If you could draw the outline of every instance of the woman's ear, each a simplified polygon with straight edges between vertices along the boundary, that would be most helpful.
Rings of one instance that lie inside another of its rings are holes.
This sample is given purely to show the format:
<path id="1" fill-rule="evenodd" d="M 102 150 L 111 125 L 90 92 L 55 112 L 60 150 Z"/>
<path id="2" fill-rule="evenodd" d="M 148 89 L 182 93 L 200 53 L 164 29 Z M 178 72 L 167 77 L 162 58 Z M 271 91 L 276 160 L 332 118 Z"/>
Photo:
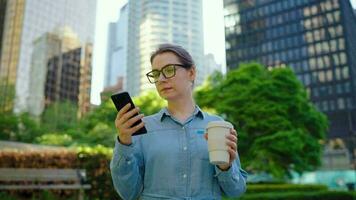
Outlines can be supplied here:
<path id="1" fill-rule="evenodd" d="M 196 78 L 196 68 L 194 64 L 189 70 L 189 76 L 191 81 L 194 81 Z"/>

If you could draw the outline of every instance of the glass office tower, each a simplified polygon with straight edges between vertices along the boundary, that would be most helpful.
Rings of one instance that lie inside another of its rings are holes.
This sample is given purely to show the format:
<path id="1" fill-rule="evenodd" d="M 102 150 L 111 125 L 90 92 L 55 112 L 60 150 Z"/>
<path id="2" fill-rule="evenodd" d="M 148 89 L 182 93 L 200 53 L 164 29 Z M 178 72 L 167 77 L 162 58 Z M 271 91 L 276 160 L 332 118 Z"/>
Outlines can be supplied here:
<path id="1" fill-rule="evenodd" d="M 342 138 L 352 152 L 355 146 L 356 124 L 356 39 L 352 36 L 356 35 L 356 18 L 349 1 L 343 0 L 224 0 L 227 68 L 232 69 L 238 67 L 239 63 L 253 61 L 261 62 L 268 67 L 283 66 L 290 66 L 304 84 L 313 103 L 328 116 L 330 123 L 328 138 Z"/>
<path id="2" fill-rule="evenodd" d="M 59 27 L 68 26 L 78 35 L 81 43 L 92 43 L 94 37 L 96 0 L 55 0 L 25 0 L 0 0 L 0 15 L 2 34 L 1 42 L 0 71 L 0 110 L 3 111 L 27 112 L 30 105 L 26 104 L 31 92 L 29 89 L 29 82 L 31 61 L 31 57 L 33 50 L 33 43 L 38 37 Z"/>
<path id="3" fill-rule="evenodd" d="M 127 61 L 127 66 L 126 77 L 124 87 L 133 97 L 148 89 L 154 89 L 154 85 L 147 80 L 146 73 L 151 70 L 150 55 L 157 48 L 159 44 L 166 43 L 173 43 L 182 46 L 190 53 L 194 60 L 197 68 L 197 76 L 195 84 L 198 85 L 203 82 L 206 75 L 203 64 L 204 56 L 204 51 L 202 11 L 202 0 L 188 1 L 177 0 L 165 1 L 158 1 L 144 0 L 140 1 L 130 0 L 128 3 L 128 18 Z"/>

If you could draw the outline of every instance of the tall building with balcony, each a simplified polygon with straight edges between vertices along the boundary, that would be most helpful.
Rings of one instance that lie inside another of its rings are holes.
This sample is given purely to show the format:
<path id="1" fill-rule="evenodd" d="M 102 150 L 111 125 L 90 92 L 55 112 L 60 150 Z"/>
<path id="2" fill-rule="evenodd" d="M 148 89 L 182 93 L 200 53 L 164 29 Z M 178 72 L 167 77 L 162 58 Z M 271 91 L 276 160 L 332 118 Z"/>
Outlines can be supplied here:
<path id="1" fill-rule="evenodd" d="M 57 27 L 68 26 L 78 35 L 81 43 L 92 43 L 94 36 L 96 0 L 59 0 L 55 1 L 49 0 L 6 0 L 8 1 L 1 0 L 1 5 L 6 5 L 6 8 L 2 7 L 0 9 L 6 12 L 0 12 L 0 16 L 4 15 L 3 35 L 1 40 L 0 75 L 0 110 L 13 110 L 16 112 L 28 111 L 29 106 L 26 101 L 30 94 L 29 83 L 31 60 L 34 41 L 39 37 L 46 33 L 51 31 Z"/>
<path id="2" fill-rule="evenodd" d="M 266 0 L 262 1 L 254 0 L 224 0 L 227 69 L 235 69 L 241 62 L 257 61 L 271 67 L 282 65 L 290 66 L 305 86 L 314 104 L 327 115 L 330 123 L 328 138 L 343 138 L 352 154 L 355 148 L 356 140 L 356 41 L 356 19 L 349 1 L 343 0 Z"/>
<path id="3" fill-rule="evenodd" d="M 126 78 L 124 82 L 124 88 L 130 92 L 133 96 L 138 95 L 144 90 L 154 88 L 154 85 L 149 83 L 145 75 L 151 69 L 151 65 L 149 59 L 152 52 L 157 48 L 159 44 L 166 43 L 172 43 L 180 45 L 190 52 L 196 64 L 198 75 L 196 82 L 198 86 L 206 76 L 203 64 L 204 52 L 203 39 L 202 0 L 192 1 L 181 0 L 161 1 L 141 0 L 143 1 L 128 0 L 128 24 L 127 65 Z"/>

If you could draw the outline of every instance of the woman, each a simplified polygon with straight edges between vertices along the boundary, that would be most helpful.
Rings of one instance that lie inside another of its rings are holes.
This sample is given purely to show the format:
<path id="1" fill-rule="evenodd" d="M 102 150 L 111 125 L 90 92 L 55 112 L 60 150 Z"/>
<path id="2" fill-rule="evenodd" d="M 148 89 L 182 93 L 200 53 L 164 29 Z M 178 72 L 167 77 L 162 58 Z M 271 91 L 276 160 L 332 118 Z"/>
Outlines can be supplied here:
<path id="1" fill-rule="evenodd" d="M 209 158 L 205 131 L 208 121 L 223 120 L 219 117 L 205 113 L 195 104 L 193 97 L 193 88 L 196 75 L 196 70 L 192 59 L 188 52 L 179 46 L 168 44 L 163 44 L 151 56 L 152 71 L 147 74 L 149 81 L 155 85 L 159 95 L 167 101 L 168 106 L 156 114 L 145 117 L 141 114 L 131 118 L 140 109 L 136 108 L 128 112 L 129 104 L 120 110 L 115 121 L 118 132 L 118 139 L 115 146 L 113 158 L 110 165 L 115 188 L 123 199 L 179 199 L 220 199 L 223 194 L 229 196 L 239 196 L 246 190 L 246 172 L 241 169 L 240 163 L 237 152 L 237 139 L 236 132 L 233 128 L 227 139 L 228 151 L 230 155 L 230 164 L 215 166 L 209 163 Z M 147 134 L 132 137 L 132 134 L 143 126 L 148 130 Z M 133 123 L 142 118 L 143 122 L 136 126 L 132 127 Z"/>

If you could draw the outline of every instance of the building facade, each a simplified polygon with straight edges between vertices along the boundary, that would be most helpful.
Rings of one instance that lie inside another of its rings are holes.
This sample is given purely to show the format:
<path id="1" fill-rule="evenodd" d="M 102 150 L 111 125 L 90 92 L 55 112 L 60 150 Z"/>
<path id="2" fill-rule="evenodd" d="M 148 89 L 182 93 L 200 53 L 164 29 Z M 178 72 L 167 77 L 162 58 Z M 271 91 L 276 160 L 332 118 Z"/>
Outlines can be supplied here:
<path id="1" fill-rule="evenodd" d="M 120 10 L 120 16 L 117 22 L 111 23 L 109 24 L 108 35 L 107 49 L 106 58 L 106 67 L 104 81 L 104 88 L 116 85 L 120 79 L 126 76 L 127 62 L 127 48 L 128 16 L 128 6 L 126 3 Z"/>
<path id="2" fill-rule="evenodd" d="M 290 66 L 305 86 L 313 103 L 323 112 L 327 115 L 330 123 L 328 138 L 342 138 L 351 152 L 355 150 L 356 126 L 356 42 L 354 36 L 356 32 L 356 19 L 349 1 L 341 0 L 266 0 L 262 1 L 252 0 L 224 0 L 227 68 L 234 69 L 242 62 L 257 61 L 271 67 L 282 65 Z"/>
<path id="3" fill-rule="evenodd" d="M 209 53 L 204 56 L 204 63 L 205 73 L 209 75 L 214 73 L 215 72 L 222 72 L 222 65 L 217 64 L 216 62 L 213 54 Z"/>
<path id="4" fill-rule="evenodd" d="M 78 34 L 81 43 L 92 43 L 94 36 L 96 0 L 78 0 L 74 1 L 68 0 L 60 0 L 56 1 L 48 0 L 8 0 L 6 4 L 6 10 L 4 24 L 4 30 L 2 40 L 0 74 L 1 81 L 0 90 L 0 110 L 13 110 L 16 112 L 28 111 L 28 105 L 26 101 L 30 93 L 29 88 L 29 79 L 31 60 L 33 48 L 33 42 L 39 37 L 46 33 L 51 31 L 57 27 L 68 26 Z"/>
<path id="5" fill-rule="evenodd" d="M 53 57 L 48 60 L 47 67 L 47 71 L 44 94 L 45 96 L 45 106 L 55 102 L 60 102 L 69 101 L 78 105 L 78 110 L 77 115 L 80 119 L 85 113 L 89 111 L 90 107 L 91 67 L 91 61 L 84 57 L 91 57 L 92 53 L 92 45 L 86 45 L 82 48 L 77 48 L 64 53 Z"/>
<path id="6" fill-rule="evenodd" d="M 152 52 L 157 48 L 159 44 L 166 43 L 173 43 L 182 46 L 190 52 L 196 64 L 198 75 L 196 83 L 198 85 L 202 83 L 206 75 L 203 67 L 204 51 L 203 39 L 202 4 L 202 0 L 192 1 L 183 0 L 161 1 L 142 0 L 140 1 L 128 0 L 128 20 L 127 69 L 126 78 L 124 82 L 124 87 L 133 96 L 138 95 L 144 90 L 154 88 L 154 85 L 150 84 L 145 75 L 151 69 L 151 65 L 149 59 Z"/>

